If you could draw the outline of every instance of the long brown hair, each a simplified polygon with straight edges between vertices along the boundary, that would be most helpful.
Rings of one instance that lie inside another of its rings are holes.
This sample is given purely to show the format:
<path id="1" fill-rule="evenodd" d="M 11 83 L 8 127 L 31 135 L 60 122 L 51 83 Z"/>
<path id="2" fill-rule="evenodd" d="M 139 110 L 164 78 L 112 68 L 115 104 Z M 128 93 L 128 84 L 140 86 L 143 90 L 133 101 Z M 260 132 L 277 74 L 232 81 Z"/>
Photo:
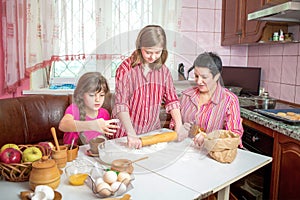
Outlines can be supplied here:
<path id="1" fill-rule="evenodd" d="M 80 114 L 80 121 L 84 121 L 86 116 L 84 100 L 83 97 L 84 97 L 84 93 L 97 93 L 101 91 L 102 91 L 106 94 L 109 93 L 109 87 L 107 81 L 103 75 L 102 77 L 102 74 L 98 72 L 88 72 L 84 74 L 83 74 L 78 81 L 73 95 L 75 103 L 78 106 Z"/>
<path id="2" fill-rule="evenodd" d="M 141 48 L 144 47 L 149 47 L 160 46 L 163 48 L 162 53 L 159 59 L 158 59 L 154 62 L 155 66 L 154 69 L 160 68 L 163 63 L 164 65 L 166 61 L 168 56 L 166 35 L 164 30 L 161 26 L 155 25 L 150 25 L 146 26 L 140 31 L 136 40 L 136 50 L 132 53 L 131 58 L 131 66 L 134 67 L 138 64 L 140 63 L 144 63 L 145 62 L 142 55 Z"/>

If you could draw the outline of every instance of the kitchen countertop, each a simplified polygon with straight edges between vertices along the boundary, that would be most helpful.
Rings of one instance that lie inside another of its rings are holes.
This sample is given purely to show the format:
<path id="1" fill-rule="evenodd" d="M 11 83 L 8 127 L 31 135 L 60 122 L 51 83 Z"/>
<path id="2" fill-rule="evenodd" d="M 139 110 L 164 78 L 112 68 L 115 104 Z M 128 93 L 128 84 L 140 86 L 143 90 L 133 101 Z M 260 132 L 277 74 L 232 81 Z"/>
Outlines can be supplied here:
<path id="1" fill-rule="evenodd" d="M 256 123 L 264 126 L 278 132 L 295 139 L 300 141 L 300 126 L 298 125 L 290 125 L 280 121 L 270 118 L 253 111 L 243 108 L 240 109 L 241 113 L 241 117 L 247 119 Z"/>

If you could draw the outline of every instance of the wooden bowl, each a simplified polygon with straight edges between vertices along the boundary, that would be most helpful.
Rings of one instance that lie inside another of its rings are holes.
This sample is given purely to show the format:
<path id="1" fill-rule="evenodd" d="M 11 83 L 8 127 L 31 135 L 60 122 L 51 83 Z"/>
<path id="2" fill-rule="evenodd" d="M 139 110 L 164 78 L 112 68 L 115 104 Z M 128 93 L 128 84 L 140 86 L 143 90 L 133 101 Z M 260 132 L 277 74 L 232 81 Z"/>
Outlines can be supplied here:
<path id="1" fill-rule="evenodd" d="M 132 161 L 131 161 L 127 159 L 116 159 L 118 160 L 114 160 L 111 165 L 111 170 L 117 171 L 121 172 L 124 171 L 130 174 L 132 173 L 134 169 L 132 165 Z"/>

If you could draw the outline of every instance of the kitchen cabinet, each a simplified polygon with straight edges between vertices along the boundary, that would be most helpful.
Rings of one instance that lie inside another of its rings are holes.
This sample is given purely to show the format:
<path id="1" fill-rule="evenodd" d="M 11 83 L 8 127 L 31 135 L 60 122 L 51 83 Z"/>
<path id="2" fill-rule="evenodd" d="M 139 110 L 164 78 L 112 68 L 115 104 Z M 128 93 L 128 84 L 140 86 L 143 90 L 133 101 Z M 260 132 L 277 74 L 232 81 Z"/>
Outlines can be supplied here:
<path id="1" fill-rule="evenodd" d="M 241 1 L 239 0 L 223 0 L 222 11 L 222 40 L 221 44 L 224 45 L 238 44 L 240 41 L 242 34 L 242 30 L 240 17 L 241 13 L 240 11 Z"/>
<path id="2" fill-rule="evenodd" d="M 243 119 L 243 125 L 250 127 L 260 132 L 266 134 L 266 136 L 273 137 L 274 141 L 273 146 L 273 151 L 272 155 L 273 159 L 271 172 L 270 199 L 299 199 L 299 194 L 298 189 L 300 181 L 300 141 L 277 132 L 270 129 L 264 126 L 247 119 Z"/>
<path id="3" fill-rule="evenodd" d="M 281 29 L 286 33 L 288 29 L 288 25 L 285 23 L 270 22 L 253 20 L 249 21 L 247 18 L 249 13 L 259 10 L 266 7 L 266 3 L 276 3 L 266 0 L 222 0 L 222 17 L 221 40 L 221 45 L 223 46 L 243 44 L 253 44 L 262 41 L 267 43 L 272 36 L 274 31 L 278 31 Z"/>
<path id="4" fill-rule="evenodd" d="M 273 199 L 299 199 L 299 191 L 298 191 L 300 180 L 300 141 L 294 139 L 289 137 L 282 134 L 278 134 L 277 139 L 277 146 L 276 154 L 277 160 L 273 160 L 274 170 L 274 179 L 273 181 L 274 185 L 272 193 L 274 194 Z"/>
<path id="5" fill-rule="evenodd" d="M 252 43 L 257 42 L 260 38 L 263 31 L 264 25 L 265 27 L 266 22 L 256 21 L 248 21 L 247 18 L 248 13 L 261 9 L 264 4 L 264 0 L 223 0 L 222 5 L 222 28 L 221 32 L 222 32 L 221 46 L 240 44 Z"/>

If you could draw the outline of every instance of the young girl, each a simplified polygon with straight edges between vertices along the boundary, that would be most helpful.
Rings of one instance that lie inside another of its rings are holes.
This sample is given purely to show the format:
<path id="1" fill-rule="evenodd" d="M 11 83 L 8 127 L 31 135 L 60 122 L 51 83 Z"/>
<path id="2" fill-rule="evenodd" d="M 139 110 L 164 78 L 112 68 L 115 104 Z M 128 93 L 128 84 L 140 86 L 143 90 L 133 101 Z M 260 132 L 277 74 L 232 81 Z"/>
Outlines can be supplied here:
<path id="1" fill-rule="evenodd" d="M 60 122 L 59 127 L 60 130 L 65 132 L 63 140 L 64 144 L 71 144 L 74 137 L 75 141 L 76 145 L 80 136 L 81 143 L 86 144 L 92 139 L 102 134 L 102 133 L 110 135 L 116 131 L 115 130 L 118 126 L 111 124 L 119 121 L 115 119 L 110 120 L 110 116 L 109 112 L 105 108 L 101 108 L 104 102 L 105 96 L 109 91 L 109 88 L 106 79 L 98 72 L 88 72 L 81 76 L 78 82 L 75 90 L 73 95 L 74 101 L 66 110 L 64 116 Z"/>
<path id="2" fill-rule="evenodd" d="M 120 119 L 121 123 L 120 127 L 114 135 L 116 138 L 120 137 L 127 136 L 128 146 L 134 148 L 140 148 L 142 145 L 137 135 L 161 128 L 160 123 L 159 115 L 162 102 L 165 102 L 166 111 L 170 113 L 175 122 L 175 132 L 182 124 L 181 119 L 179 102 L 170 72 L 165 64 L 168 55 L 165 32 L 160 26 L 154 25 L 148 25 L 140 31 L 136 40 L 136 49 L 129 58 L 125 59 L 118 68 L 116 72 L 116 76 L 115 80 L 116 84 L 115 93 L 115 105 L 113 111 L 113 116 Z"/>

